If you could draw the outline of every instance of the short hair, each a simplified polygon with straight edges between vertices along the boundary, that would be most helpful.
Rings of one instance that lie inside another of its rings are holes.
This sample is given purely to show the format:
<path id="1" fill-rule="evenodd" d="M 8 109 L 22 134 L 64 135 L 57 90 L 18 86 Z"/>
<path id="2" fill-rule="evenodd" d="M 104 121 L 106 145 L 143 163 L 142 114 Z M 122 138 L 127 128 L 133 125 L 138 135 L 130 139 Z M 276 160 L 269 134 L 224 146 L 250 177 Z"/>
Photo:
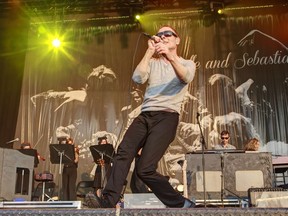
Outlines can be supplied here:
<path id="1" fill-rule="evenodd" d="M 106 134 L 105 136 L 99 137 L 98 138 L 98 144 L 101 144 L 102 140 L 106 140 L 107 144 L 108 143 Z"/>
<path id="2" fill-rule="evenodd" d="M 225 135 L 229 135 L 230 137 L 230 135 L 229 131 L 225 130 L 224 129 L 221 133 L 221 136 Z"/>
<path id="3" fill-rule="evenodd" d="M 100 141 L 104 139 L 107 139 L 107 136 L 101 136 L 103 137 L 98 137 L 98 141 Z"/>
<path id="4" fill-rule="evenodd" d="M 31 144 L 28 142 L 24 142 L 22 143 L 21 144 L 21 149 L 24 149 L 26 147 L 30 147 L 31 149 Z"/>

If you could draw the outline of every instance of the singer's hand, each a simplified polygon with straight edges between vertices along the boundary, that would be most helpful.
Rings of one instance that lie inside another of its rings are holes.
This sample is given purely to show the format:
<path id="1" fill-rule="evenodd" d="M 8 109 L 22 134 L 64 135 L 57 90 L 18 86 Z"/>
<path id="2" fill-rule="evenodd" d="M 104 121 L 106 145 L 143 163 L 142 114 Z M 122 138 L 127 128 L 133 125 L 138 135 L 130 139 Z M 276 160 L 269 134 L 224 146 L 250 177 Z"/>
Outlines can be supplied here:
<path id="1" fill-rule="evenodd" d="M 152 52 L 154 55 L 155 49 L 155 44 L 154 40 L 150 39 L 148 41 L 148 50 Z"/>
<path id="2" fill-rule="evenodd" d="M 161 54 L 157 52 L 156 49 L 156 45 L 160 43 L 161 41 L 162 43 L 162 39 L 160 37 L 153 35 L 148 41 L 148 50 L 149 50 L 154 53 Z"/>
<path id="3" fill-rule="evenodd" d="M 157 53 L 162 55 L 166 54 L 165 55 L 169 54 L 169 50 L 166 44 L 161 41 L 157 43 L 155 43 L 155 48 Z"/>

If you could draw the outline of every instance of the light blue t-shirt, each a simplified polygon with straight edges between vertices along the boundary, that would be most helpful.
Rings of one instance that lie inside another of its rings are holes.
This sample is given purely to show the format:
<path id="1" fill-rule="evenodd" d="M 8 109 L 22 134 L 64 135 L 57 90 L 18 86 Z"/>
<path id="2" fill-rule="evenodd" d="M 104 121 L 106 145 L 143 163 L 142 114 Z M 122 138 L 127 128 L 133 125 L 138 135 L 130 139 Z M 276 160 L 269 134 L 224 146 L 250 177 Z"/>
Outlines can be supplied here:
<path id="1" fill-rule="evenodd" d="M 184 81 L 179 79 L 176 74 L 171 64 L 167 62 L 162 58 L 152 58 L 149 63 L 149 67 L 147 72 L 145 73 L 138 71 L 136 67 L 132 77 L 133 81 L 139 84 L 142 84 L 148 81 L 148 85 L 147 85 L 142 106 L 142 112 L 147 111 L 163 111 L 167 110 L 174 111 L 180 113 L 181 107 L 185 94 L 188 89 L 188 84 L 194 79 L 196 67 L 195 64 L 192 60 L 186 60 L 180 57 L 181 64 L 187 69 L 187 73 Z"/>

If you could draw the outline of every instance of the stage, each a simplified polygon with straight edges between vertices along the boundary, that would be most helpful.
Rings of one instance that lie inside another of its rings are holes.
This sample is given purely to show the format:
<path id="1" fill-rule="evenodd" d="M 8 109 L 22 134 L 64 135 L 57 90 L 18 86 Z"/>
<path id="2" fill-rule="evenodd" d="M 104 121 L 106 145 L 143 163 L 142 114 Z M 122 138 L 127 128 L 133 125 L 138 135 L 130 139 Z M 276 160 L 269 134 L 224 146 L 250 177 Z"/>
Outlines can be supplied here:
<path id="1" fill-rule="evenodd" d="M 16 215 L 50 216 L 59 215 L 67 215 L 71 216 L 76 215 L 82 216 L 109 215 L 125 215 L 130 216 L 134 215 L 145 216 L 152 215 L 154 216 L 159 215 L 184 216 L 188 215 L 201 216 L 205 215 L 206 216 L 232 216 L 262 215 L 277 216 L 288 215 L 288 205 L 284 207 L 270 208 L 248 207 L 243 208 L 239 205 L 220 205 L 213 205 L 209 203 L 205 205 L 198 203 L 195 208 L 190 209 L 172 208 L 159 207 L 151 206 L 151 208 L 147 205 L 140 208 L 129 208 L 124 204 L 124 208 L 100 209 L 88 207 L 85 202 L 79 201 L 24 201 L 20 202 L 6 201 L 2 201 L 0 204 L 0 215 L 7 215 L 11 216 Z"/>
<path id="2" fill-rule="evenodd" d="M 206 208 L 202 208 L 186 209 L 173 209 L 169 208 L 163 209 L 93 209 L 89 208 L 89 209 L 84 208 L 80 209 L 43 209 L 0 209 L 0 215 L 5 215 L 9 216 L 18 215 L 31 215 L 35 216 L 37 215 L 42 216 L 67 215 L 71 216 L 74 215 L 84 216 L 107 215 L 128 215 L 126 216 L 139 215 L 147 216 L 154 215 L 152 216 L 161 215 L 169 215 L 173 216 L 175 215 L 180 216 L 184 215 L 203 216 L 203 215 L 208 216 L 242 216 L 257 215 L 282 216 L 288 214 L 288 208 L 240 208 L 241 207 L 236 208 L 210 207 Z"/>

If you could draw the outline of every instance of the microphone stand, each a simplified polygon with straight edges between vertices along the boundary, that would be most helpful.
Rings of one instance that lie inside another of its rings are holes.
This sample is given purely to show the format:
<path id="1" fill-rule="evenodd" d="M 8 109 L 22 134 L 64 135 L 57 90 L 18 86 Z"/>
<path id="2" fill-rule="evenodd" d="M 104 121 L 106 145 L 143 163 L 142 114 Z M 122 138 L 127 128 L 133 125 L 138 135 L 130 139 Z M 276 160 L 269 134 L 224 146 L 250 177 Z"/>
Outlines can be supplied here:
<path id="1" fill-rule="evenodd" d="M 206 209 L 206 189 L 205 172 L 205 160 L 204 153 L 205 149 L 207 149 L 206 143 L 204 137 L 200 122 L 199 118 L 200 116 L 200 115 L 197 111 L 197 124 L 199 125 L 200 133 L 200 141 L 202 145 L 201 144 L 202 155 L 202 159 L 203 175 L 203 184 L 204 200 L 204 206 Z"/>

